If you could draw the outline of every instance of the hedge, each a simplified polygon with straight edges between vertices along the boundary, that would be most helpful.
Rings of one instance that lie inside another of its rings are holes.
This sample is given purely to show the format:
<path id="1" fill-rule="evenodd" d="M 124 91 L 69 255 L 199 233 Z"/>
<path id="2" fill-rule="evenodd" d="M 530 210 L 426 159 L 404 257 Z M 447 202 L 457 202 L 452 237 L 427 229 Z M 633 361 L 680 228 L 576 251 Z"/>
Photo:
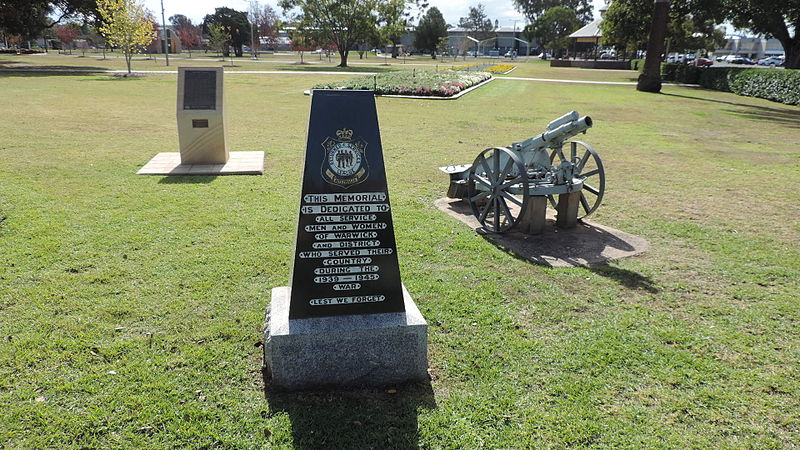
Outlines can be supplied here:
<path id="1" fill-rule="evenodd" d="M 730 90 L 739 95 L 762 98 L 791 105 L 800 105 L 800 70 L 749 69 L 737 74 L 730 82 Z"/>
<path id="2" fill-rule="evenodd" d="M 666 81 L 689 84 L 698 84 L 704 88 L 734 93 L 745 96 L 757 97 L 792 105 L 800 105 L 800 70 L 784 69 L 754 69 L 742 67 L 701 67 L 685 64 L 661 63 L 662 80 Z M 631 61 L 631 69 L 643 71 L 644 59 L 636 59 Z"/>
<path id="3" fill-rule="evenodd" d="M 709 89 L 731 92 L 730 83 L 734 79 L 743 71 L 753 69 L 749 69 L 740 67 L 711 67 L 702 69 L 699 81 L 700 86 Z"/>

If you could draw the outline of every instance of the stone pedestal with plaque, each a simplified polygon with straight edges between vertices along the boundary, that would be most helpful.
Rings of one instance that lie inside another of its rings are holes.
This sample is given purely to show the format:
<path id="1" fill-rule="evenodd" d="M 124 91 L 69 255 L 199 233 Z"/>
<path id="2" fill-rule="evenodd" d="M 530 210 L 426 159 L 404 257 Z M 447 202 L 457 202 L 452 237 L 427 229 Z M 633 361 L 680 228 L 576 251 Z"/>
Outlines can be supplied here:
<path id="1" fill-rule="evenodd" d="M 275 388 L 300 389 L 327 386 L 381 385 L 426 379 L 427 375 L 427 324 L 401 282 L 374 96 L 370 91 L 314 90 L 313 94 L 291 287 L 274 288 L 265 324 L 265 365 Z"/>
<path id="2" fill-rule="evenodd" d="M 159 153 L 137 172 L 138 174 L 157 175 L 213 175 L 236 174 L 263 174 L 263 152 L 229 152 L 226 134 L 223 89 L 223 69 L 219 67 L 178 67 L 177 109 L 176 113 L 180 153 L 168 152 Z"/>

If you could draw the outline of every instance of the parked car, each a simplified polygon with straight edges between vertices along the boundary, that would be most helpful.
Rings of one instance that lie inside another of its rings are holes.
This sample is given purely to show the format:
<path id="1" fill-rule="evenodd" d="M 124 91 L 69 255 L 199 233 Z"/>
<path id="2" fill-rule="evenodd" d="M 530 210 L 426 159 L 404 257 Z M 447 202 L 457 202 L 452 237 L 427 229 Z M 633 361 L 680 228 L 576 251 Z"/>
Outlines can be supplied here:
<path id="1" fill-rule="evenodd" d="M 783 64 L 786 58 L 782 58 L 777 56 L 771 56 L 762 59 L 757 62 L 758 65 L 768 66 L 772 65 L 779 66 Z"/>
<path id="2" fill-rule="evenodd" d="M 615 52 L 611 51 L 605 51 L 599 55 L 600 59 L 615 59 L 616 57 Z"/>
<path id="3" fill-rule="evenodd" d="M 553 56 L 545 52 L 543 52 L 538 55 L 539 59 L 551 59 L 552 57 Z"/>
<path id="4" fill-rule="evenodd" d="M 682 54 L 672 54 L 667 57 L 666 62 L 669 63 L 682 63 L 686 62 L 686 55 Z"/>
<path id="5" fill-rule="evenodd" d="M 713 65 L 715 63 L 711 60 L 706 58 L 698 58 L 689 64 L 701 67 L 708 67 Z"/>
<path id="6" fill-rule="evenodd" d="M 731 54 L 733 55 L 727 55 L 722 58 L 722 62 L 724 62 L 734 64 L 743 64 L 745 59 L 741 56 Z"/>
<path id="7" fill-rule="evenodd" d="M 757 64 L 754 61 L 746 57 L 741 57 L 741 61 L 740 64 L 751 65 Z"/>

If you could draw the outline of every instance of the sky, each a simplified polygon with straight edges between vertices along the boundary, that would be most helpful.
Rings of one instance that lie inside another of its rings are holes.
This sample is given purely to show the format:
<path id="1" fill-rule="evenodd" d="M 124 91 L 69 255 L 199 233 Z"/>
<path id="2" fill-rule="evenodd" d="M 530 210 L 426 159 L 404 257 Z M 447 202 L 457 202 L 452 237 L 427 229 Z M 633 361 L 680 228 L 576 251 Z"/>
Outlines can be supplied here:
<path id="1" fill-rule="evenodd" d="M 194 23 L 199 24 L 205 15 L 213 13 L 215 8 L 225 6 L 236 10 L 245 11 L 249 9 L 250 2 L 246 0 L 163 0 L 165 17 L 167 21 L 172 14 L 183 14 L 190 18 Z M 524 17 L 514 9 L 512 0 L 479 0 L 484 6 L 488 16 L 492 20 L 498 20 L 500 26 L 514 26 L 515 21 L 521 28 L 525 21 Z M 449 0 L 429 0 L 430 6 L 435 6 L 441 11 L 448 24 L 456 25 L 461 17 L 465 17 L 470 6 L 476 5 L 479 1 Z M 161 0 L 144 0 L 146 7 L 151 10 L 159 21 L 161 21 Z M 271 5 L 280 16 L 282 12 L 277 6 L 277 0 L 261 0 L 260 3 Z M 604 4 L 604 0 L 593 0 L 596 17 L 598 8 Z"/>

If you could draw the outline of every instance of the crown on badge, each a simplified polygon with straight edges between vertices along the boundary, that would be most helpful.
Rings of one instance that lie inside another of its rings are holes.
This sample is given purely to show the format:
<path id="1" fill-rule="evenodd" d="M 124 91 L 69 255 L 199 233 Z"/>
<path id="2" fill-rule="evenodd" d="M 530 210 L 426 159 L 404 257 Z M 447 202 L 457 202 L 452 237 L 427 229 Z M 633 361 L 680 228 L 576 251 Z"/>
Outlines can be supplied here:
<path id="1" fill-rule="evenodd" d="M 351 140 L 353 135 L 353 130 L 344 128 L 346 129 L 336 130 L 336 134 L 339 139 L 346 140 Z"/>

